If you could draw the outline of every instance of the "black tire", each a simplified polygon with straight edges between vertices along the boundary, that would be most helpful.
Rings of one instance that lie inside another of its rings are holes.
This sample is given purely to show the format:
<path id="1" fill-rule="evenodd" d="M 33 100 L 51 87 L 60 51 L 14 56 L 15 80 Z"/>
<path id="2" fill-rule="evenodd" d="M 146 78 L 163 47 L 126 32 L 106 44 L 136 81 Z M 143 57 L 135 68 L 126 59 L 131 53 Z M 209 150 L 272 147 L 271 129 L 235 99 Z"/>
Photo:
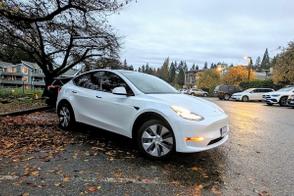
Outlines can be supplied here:
<path id="1" fill-rule="evenodd" d="M 249 97 L 247 96 L 243 96 L 242 99 L 243 102 L 248 102 L 249 101 Z"/>
<path id="2" fill-rule="evenodd" d="M 225 94 L 224 96 L 224 100 L 228 101 L 230 99 L 230 95 L 229 94 Z"/>
<path id="3" fill-rule="evenodd" d="M 64 130 L 68 130 L 73 129 L 76 123 L 74 114 L 73 110 L 71 106 L 68 102 L 61 102 L 58 107 L 57 113 L 59 118 L 59 127 Z M 70 118 L 67 118 L 67 123 L 65 122 L 65 118 L 68 117 Z M 64 116 L 67 115 L 69 116 Z"/>
<path id="4" fill-rule="evenodd" d="M 153 119 L 151 119 L 142 124 L 142 125 L 139 129 L 138 134 L 136 134 L 136 142 L 141 153 L 146 157 L 150 159 L 157 160 L 163 160 L 168 158 L 171 154 L 175 152 L 175 146 L 176 146 L 174 133 L 173 132 L 169 125 L 165 122 L 161 120 Z M 156 144 L 154 143 L 159 141 L 153 141 L 157 139 L 146 138 L 144 133 L 148 132 L 150 136 L 155 137 L 157 136 L 151 134 L 155 133 L 149 128 L 155 126 L 156 126 L 156 131 L 158 134 L 158 130 L 157 126 L 159 125 L 165 128 L 166 129 L 161 129 L 162 138 L 167 141 L 163 141 L 159 142 L 162 144 Z M 164 149 L 169 149 L 169 150 L 165 155 Z M 156 152 L 154 153 L 156 154 L 160 156 L 152 155 L 152 152 Z M 168 132 L 162 133 L 167 130 L 170 132 Z M 163 148 L 162 143 L 164 144 L 165 148 Z M 161 153 L 164 155 L 159 155 Z M 144 145 L 143 143 L 145 143 L 145 147 Z M 157 152 L 160 151 L 162 152 Z"/>
<path id="5" fill-rule="evenodd" d="M 288 97 L 286 96 L 283 97 L 282 96 L 279 102 L 279 105 L 283 107 L 288 105 L 287 104 Z"/>
<path id="6" fill-rule="evenodd" d="M 192 96 L 196 96 L 195 93 L 191 93 Z"/>
<path id="7" fill-rule="evenodd" d="M 205 92 L 203 96 L 206 97 L 209 95 L 206 93 Z"/>

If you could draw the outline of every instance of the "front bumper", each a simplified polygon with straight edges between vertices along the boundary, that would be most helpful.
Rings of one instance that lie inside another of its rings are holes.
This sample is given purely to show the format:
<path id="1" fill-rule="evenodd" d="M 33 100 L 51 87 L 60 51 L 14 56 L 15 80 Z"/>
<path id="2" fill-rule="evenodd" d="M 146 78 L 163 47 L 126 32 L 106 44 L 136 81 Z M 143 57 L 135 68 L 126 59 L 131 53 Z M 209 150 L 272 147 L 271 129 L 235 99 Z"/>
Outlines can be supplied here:
<path id="1" fill-rule="evenodd" d="M 268 99 L 264 99 L 263 98 L 264 102 L 272 104 L 274 104 L 278 103 L 278 100 L 274 98 L 266 98 Z"/>
<path id="2" fill-rule="evenodd" d="M 226 114 L 222 114 L 224 115 L 210 117 L 198 122 L 194 121 L 182 120 L 181 119 L 174 123 L 173 127 L 174 133 L 176 137 L 176 151 L 179 152 L 187 152 L 185 153 L 194 152 L 198 152 L 208 150 L 214 148 L 223 144 L 228 140 L 229 127 L 228 118 Z M 203 140 L 199 141 L 187 141 L 186 138 L 197 138 L 202 136 Z M 227 132 L 225 135 L 221 135 L 221 128 L 227 127 Z"/>
<path id="3" fill-rule="evenodd" d="M 232 95 L 231 98 L 233 100 L 235 100 L 240 101 L 242 98 L 242 96 L 236 96 Z"/>

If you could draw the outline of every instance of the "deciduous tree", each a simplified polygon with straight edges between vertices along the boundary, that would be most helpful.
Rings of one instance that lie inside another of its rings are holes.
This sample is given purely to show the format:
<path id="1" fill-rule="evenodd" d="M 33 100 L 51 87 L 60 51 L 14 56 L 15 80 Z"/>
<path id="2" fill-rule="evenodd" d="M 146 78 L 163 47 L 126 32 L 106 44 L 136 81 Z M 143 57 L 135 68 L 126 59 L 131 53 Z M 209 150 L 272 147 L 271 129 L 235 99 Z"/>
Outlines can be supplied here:
<path id="1" fill-rule="evenodd" d="M 29 55 L 32 61 L 36 62 L 43 71 L 45 75 L 45 82 L 48 86 L 54 77 L 58 76 L 75 66 L 82 63 L 86 60 L 96 61 L 102 58 L 117 59 L 119 46 L 118 37 L 113 33 L 111 28 L 107 21 L 107 16 L 116 12 L 128 2 L 124 0 L 54 0 L 50 1 L 46 0 L 0 0 L 0 46 L 6 46 L 12 48 L 17 48 Z"/>
<path id="2" fill-rule="evenodd" d="M 233 85 L 239 85 L 241 82 L 248 81 L 248 68 L 243 66 L 235 66 L 230 68 L 229 68 L 226 74 L 225 74 L 223 78 L 223 82 L 226 84 Z M 251 71 L 250 77 L 249 81 L 255 79 L 255 72 Z"/>
<path id="3" fill-rule="evenodd" d="M 282 85 L 290 84 L 294 84 L 294 42 L 290 42 L 287 48 L 283 50 L 280 54 L 278 54 L 273 62 L 273 81 L 277 84 L 284 84 Z"/>

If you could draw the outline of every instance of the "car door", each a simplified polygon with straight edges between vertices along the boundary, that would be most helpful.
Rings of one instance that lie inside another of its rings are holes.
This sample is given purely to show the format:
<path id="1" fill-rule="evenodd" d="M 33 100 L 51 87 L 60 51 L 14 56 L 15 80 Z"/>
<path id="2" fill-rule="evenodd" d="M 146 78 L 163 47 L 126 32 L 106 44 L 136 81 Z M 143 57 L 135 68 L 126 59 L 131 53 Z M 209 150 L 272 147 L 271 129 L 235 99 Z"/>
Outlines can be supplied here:
<path id="1" fill-rule="evenodd" d="M 249 95 L 249 99 L 252 100 L 256 100 L 258 98 L 258 94 L 259 90 L 257 89 L 255 89 L 251 91 Z"/>
<path id="2" fill-rule="evenodd" d="M 83 123 L 99 127 L 100 122 L 96 115 L 99 106 L 98 103 L 99 91 L 100 86 L 99 85 L 99 78 L 96 77 L 99 76 L 100 72 L 91 72 L 82 75 L 73 80 L 73 81 L 75 85 L 71 91 L 73 98 L 72 102 L 74 103 L 74 110 L 76 115 L 77 120 Z"/>
<path id="3" fill-rule="evenodd" d="M 131 128 L 134 120 L 138 112 L 138 111 L 134 106 L 134 95 L 132 91 L 125 81 L 121 77 L 116 74 L 111 72 L 105 71 L 101 77 L 100 90 L 100 98 L 98 98 L 97 102 L 99 110 L 97 111 L 96 115 L 99 119 L 101 128 L 114 132 L 131 137 L 132 136 L 132 132 Z M 112 93 L 112 90 L 117 87 L 125 87 L 127 91 L 128 95 L 117 95 Z"/>

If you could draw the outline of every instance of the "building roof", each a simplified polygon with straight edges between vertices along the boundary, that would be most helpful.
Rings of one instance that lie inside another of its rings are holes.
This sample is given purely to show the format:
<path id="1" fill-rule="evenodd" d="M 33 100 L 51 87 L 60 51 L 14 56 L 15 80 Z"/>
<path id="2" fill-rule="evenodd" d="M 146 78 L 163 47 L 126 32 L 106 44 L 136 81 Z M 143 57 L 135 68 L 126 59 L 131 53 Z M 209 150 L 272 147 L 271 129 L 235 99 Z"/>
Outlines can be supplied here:
<path id="1" fill-rule="evenodd" d="M 30 67 L 33 69 L 40 69 L 39 66 L 35 63 L 25 61 L 21 61 L 21 63 Z"/>
<path id="2" fill-rule="evenodd" d="M 14 67 L 18 65 L 16 65 L 11 63 L 0 61 L 0 67 L 4 68 L 7 67 Z"/>

